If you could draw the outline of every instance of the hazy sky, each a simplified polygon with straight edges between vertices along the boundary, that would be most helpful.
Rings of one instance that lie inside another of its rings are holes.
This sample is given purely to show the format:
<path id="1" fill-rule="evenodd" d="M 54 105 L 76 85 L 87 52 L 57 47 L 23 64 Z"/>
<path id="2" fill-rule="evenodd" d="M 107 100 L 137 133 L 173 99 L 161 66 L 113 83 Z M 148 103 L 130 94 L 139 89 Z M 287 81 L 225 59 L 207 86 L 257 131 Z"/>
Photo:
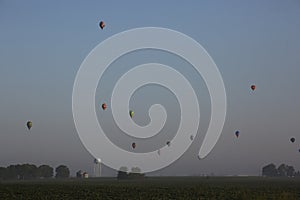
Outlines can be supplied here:
<path id="1" fill-rule="evenodd" d="M 237 0 L 221 1 L 191 1 L 178 3 L 174 1 L 105 1 L 28 1 L 0 0 L 0 144 L 0 166 L 19 163 L 49 164 L 54 167 L 64 164 L 70 167 L 73 174 L 77 170 L 82 169 L 92 173 L 92 157 L 82 144 L 76 131 L 72 114 L 72 91 L 76 73 L 84 59 L 92 49 L 102 41 L 113 35 L 126 30 L 139 27 L 164 27 L 179 31 L 193 38 L 203 46 L 213 58 L 223 76 L 228 102 L 226 122 L 220 139 L 211 153 L 203 160 L 198 160 L 197 156 L 203 135 L 207 128 L 210 115 L 210 106 L 209 93 L 201 77 L 194 75 L 190 65 L 172 54 L 164 52 L 147 50 L 130 53 L 113 63 L 99 84 L 96 100 L 100 101 L 103 96 L 108 96 L 118 77 L 138 63 L 159 62 L 169 65 L 183 73 L 190 81 L 195 90 L 200 103 L 201 117 L 199 135 L 190 148 L 182 157 L 170 166 L 152 174 L 157 175 L 195 175 L 213 173 L 220 175 L 245 174 L 258 175 L 262 166 L 272 162 L 276 164 L 286 163 L 300 170 L 300 94 L 299 86 L 300 62 L 300 1 L 296 0 L 241 1 Z M 175 97 L 166 88 L 151 85 L 143 87 L 135 93 L 130 104 L 138 116 L 146 116 L 150 105 L 160 103 L 165 106 L 169 118 L 162 132 L 173 132 L 177 130 L 180 111 Z M 125 149 L 129 149 L 129 140 L 113 125 L 110 114 L 104 117 L 98 113 L 99 122 L 112 134 L 108 137 Z M 135 122 L 144 126 L 149 122 L 147 117 L 138 117 Z M 26 120 L 33 120 L 33 127 L 30 132 L 25 128 Z M 99 29 L 98 24 L 101 19 L 107 23 L 104 30 Z M 104 168 L 105 175 L 116 175 L 112 169 Z M 257 89 L 254 93 L 249 88 L 252 83 L 257 84 Z M 241 136 L 237 139 L 234 134 L 237 129 Z M 295 136 L 296 142 L 292 144 L 289 139 Z M 146 144 L 144 151 L 152 147 Z"/>

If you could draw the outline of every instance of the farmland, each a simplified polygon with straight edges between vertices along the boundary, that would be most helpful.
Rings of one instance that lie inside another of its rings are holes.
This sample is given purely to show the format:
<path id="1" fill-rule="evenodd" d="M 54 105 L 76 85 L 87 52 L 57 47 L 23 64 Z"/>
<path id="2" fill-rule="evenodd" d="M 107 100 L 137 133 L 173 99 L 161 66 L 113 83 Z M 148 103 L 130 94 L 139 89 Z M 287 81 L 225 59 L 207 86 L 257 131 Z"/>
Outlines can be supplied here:
<path id="1" fill-rule="evenodd" d="M 42 180 L 26 181 L 4 181 L 0 182 L 0 199 L 42 199 L 40 200 L 53 199 L 289 199 L 300 199 L 300 178 L 274 178 L 252 177 L 152 177 L 141 180 L 124 180 L 120 181 L 113 178 L 89 179 Z"/>

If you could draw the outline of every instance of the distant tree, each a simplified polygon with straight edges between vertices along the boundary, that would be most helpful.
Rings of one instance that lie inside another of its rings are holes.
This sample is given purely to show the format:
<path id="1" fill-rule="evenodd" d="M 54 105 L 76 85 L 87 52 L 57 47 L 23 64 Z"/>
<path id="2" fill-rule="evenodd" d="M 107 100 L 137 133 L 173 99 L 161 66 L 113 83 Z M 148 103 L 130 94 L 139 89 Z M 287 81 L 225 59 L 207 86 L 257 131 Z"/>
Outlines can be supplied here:
<path id="1" fill-rule="evenodd" d="M 15 165 L 12 165 L 11 168 L 15 167 L 14 168 L 17 176 L 17 179 L 24 179 L 25 174 L 25 170 L 23 166 L 19 164 Z"/>
<path id="2" fill-rule="evenodd" d="M 271 177 L 278 176 L 278 173 L 276 167 L 272 162 L 271 164 L 267 165 L 262 168 L 262 175 L 265 176 Z"/>
<path id="3" fill-rule="evenodd" d="M 119 171 L 127 172 L 128 170 L 129 169 L 125 166 L 122 166 Z"/>
<path id="4" fill-rule="evenodd" d="M 62 165 L 58 166 L 55 170 L 56 174 L 55 177 L 58 178 L 68 178 L 70 176 L 70 172 L 68 167 L 64 165 Z"/>
<path id="5" fill-rule="evenodd" d="M 5 174 L 3 174 L 3 178 L 5 179 L 9 179 L 13 180 L 18 179 L 33 179 L 37 177 L 37 168 L 35 165 L 29 164 L 21 164 L 23 165 L 18 164 L 16 165 L 12 165 L 8 166 L 5 170 Z"/>
<path id="6" fill-rule="evenodd" d="M 1 180 L 5 179 L 6 169 L 5 167 L 0 167 L 0 180 Z"/>
<path id="7" fill-rule="evenodd" d="M 127 179 L 128 177 L 128 172 L 127 174 L 128 168 L 124 166 L 122 166 L 119 170 L 118 172 L 117 179 L 121 179 L 119 180 L 123 179 Z"/>
<path id="8" fill-rule="evenodd" d="M 287 171 L 287 175 L 288 177 L 292 177 L 295 176 L 295 170 L 293 166 L 288 166 Z"/>
<path id="9" fill-rule="evenodd" d="M 17 170 L 18 168 L 17 172 L 18 170 L 19 179 L 34 179 L 38 177 L 38 169 L 36 165 L 32 164 L 21 164 L 23 165 L 18 165 Z"/>
<path id="10" fill-rule="evenodd" d="M 18 177 L 17 170 L 15 165 L 11 165 L 7 167 L 5 171 L 6 174 L 4 176 L 5 179 L 18 179 Z"/>
<path id="11" fill-rule="evenodd" d="M 138 167 L 132 167 L 131 172 L 132 173 L 140 173 L 141 171 L 142 170 Z"/>
<path id="12" fill-rule="evenodd" d="M 281 164 L 277 169 L 278 176 L 282 177 L 286 177 L 287 175 L 287 165 L 283 164 Z"/>
<path id="13" fill-rule="evenodd" d="M 291 177 L 295 176 L 295 171 L 293 166 L 289 166 L 284 164 L 282 164 L 278 167 L 277 172 L 278 170 L 278 176 L 285 177 Z"/>
<path id="14" fill-rule="evenodd" d="M 140 179 L 144 178 L 144 174 L 141 173 L 141 169 L 138 167 L 132 167 L 131 171 L 128 175 L 129 178 L 132 179 Z"/>
<path id="15" fill-rule="evenodd" d="M 47 165 L 42 165 L 38 167 L 38 176 L 42 178 L 49 178 L 53 177 L 54 171 L 53 173 L 53 168 Z"/>

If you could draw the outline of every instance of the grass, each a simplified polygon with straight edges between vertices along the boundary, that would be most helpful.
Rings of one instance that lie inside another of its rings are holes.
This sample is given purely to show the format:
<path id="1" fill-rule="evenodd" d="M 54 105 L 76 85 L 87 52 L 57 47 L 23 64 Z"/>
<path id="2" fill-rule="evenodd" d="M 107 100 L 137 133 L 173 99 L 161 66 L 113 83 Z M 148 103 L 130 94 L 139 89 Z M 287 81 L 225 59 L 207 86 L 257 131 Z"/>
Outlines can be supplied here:
<path id="1" fill-rule="evenodd" d="M 46 180 L 24 181 L 10 181 L 0 182 L 0 200 L 9 199 L 38 199 L 42 200 L 65 199 L 140 199 L 227 199 L 233 200 L 236 199 L 240 200 L 245 199 L 280 199 L 285 200 L 300 199 L 300 179 L 290 178 L 274 178 L 252 177 L 211 177 L 207 178 L 203 177 L 151 177 L 144 180 L 125 180 L 119 181 L 113 178 L 89 179 Z"/>

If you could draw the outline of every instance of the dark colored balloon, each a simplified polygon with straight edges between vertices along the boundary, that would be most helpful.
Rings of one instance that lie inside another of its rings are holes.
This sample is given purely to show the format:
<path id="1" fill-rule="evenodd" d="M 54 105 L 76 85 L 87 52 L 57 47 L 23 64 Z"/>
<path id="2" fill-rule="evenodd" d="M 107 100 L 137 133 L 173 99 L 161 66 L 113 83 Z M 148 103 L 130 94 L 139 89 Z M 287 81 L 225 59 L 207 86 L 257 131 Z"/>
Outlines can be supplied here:
<path id="1" fill-rule="evenodd" d="M 170 141 L 167 141 L 166 143 L 169 147 L 171 143 L 170 142 Z"/>
<path id="2" fill-rule="evenodd" d="M 255 85 L 251 85 L 251 89 L 254 91 L 256 88 L 256 86 Z"/>
<path id="3" fill-rule="evenodd" d="M 194 138 L 194 136 L 192 134 L 190 137 L 190 140 L 193 140 Z"/>
<path id="4" fill-rule="evenodd" d="M 29 121 L 26 123 L 28 129 L 30 130 L 31 129 L 33 124 L 31 123 L 33 122 Z"/>
<path id="5" fill-rule="evenodd" d="M 295 142 L 295 138 L 291 138 L 290 140 L 293 144 Z"/>
<path id="6" fill-rule="evenodd" d="M 104 110 L 108 107 L 107 106 L 104 102 L 102 105 L 102 109 Z"/>
<path id="7" fill-rule="evenodd" d="M 240 132 L 238 131 L 235 132 L 236 137 L 239 137 Z"/>
<path id="8" fill-rule="evenodd" d="M 132 148 L 135 149 L 136 147 L 136 143 L 132 143 Z"/>
<path id="9" fill-rule="evenodd" d="M 104 20 L 103 22 L 102 20 L 99 24 L 100 27 L 103 31 L 103 29 L 105 26 Z"/>

